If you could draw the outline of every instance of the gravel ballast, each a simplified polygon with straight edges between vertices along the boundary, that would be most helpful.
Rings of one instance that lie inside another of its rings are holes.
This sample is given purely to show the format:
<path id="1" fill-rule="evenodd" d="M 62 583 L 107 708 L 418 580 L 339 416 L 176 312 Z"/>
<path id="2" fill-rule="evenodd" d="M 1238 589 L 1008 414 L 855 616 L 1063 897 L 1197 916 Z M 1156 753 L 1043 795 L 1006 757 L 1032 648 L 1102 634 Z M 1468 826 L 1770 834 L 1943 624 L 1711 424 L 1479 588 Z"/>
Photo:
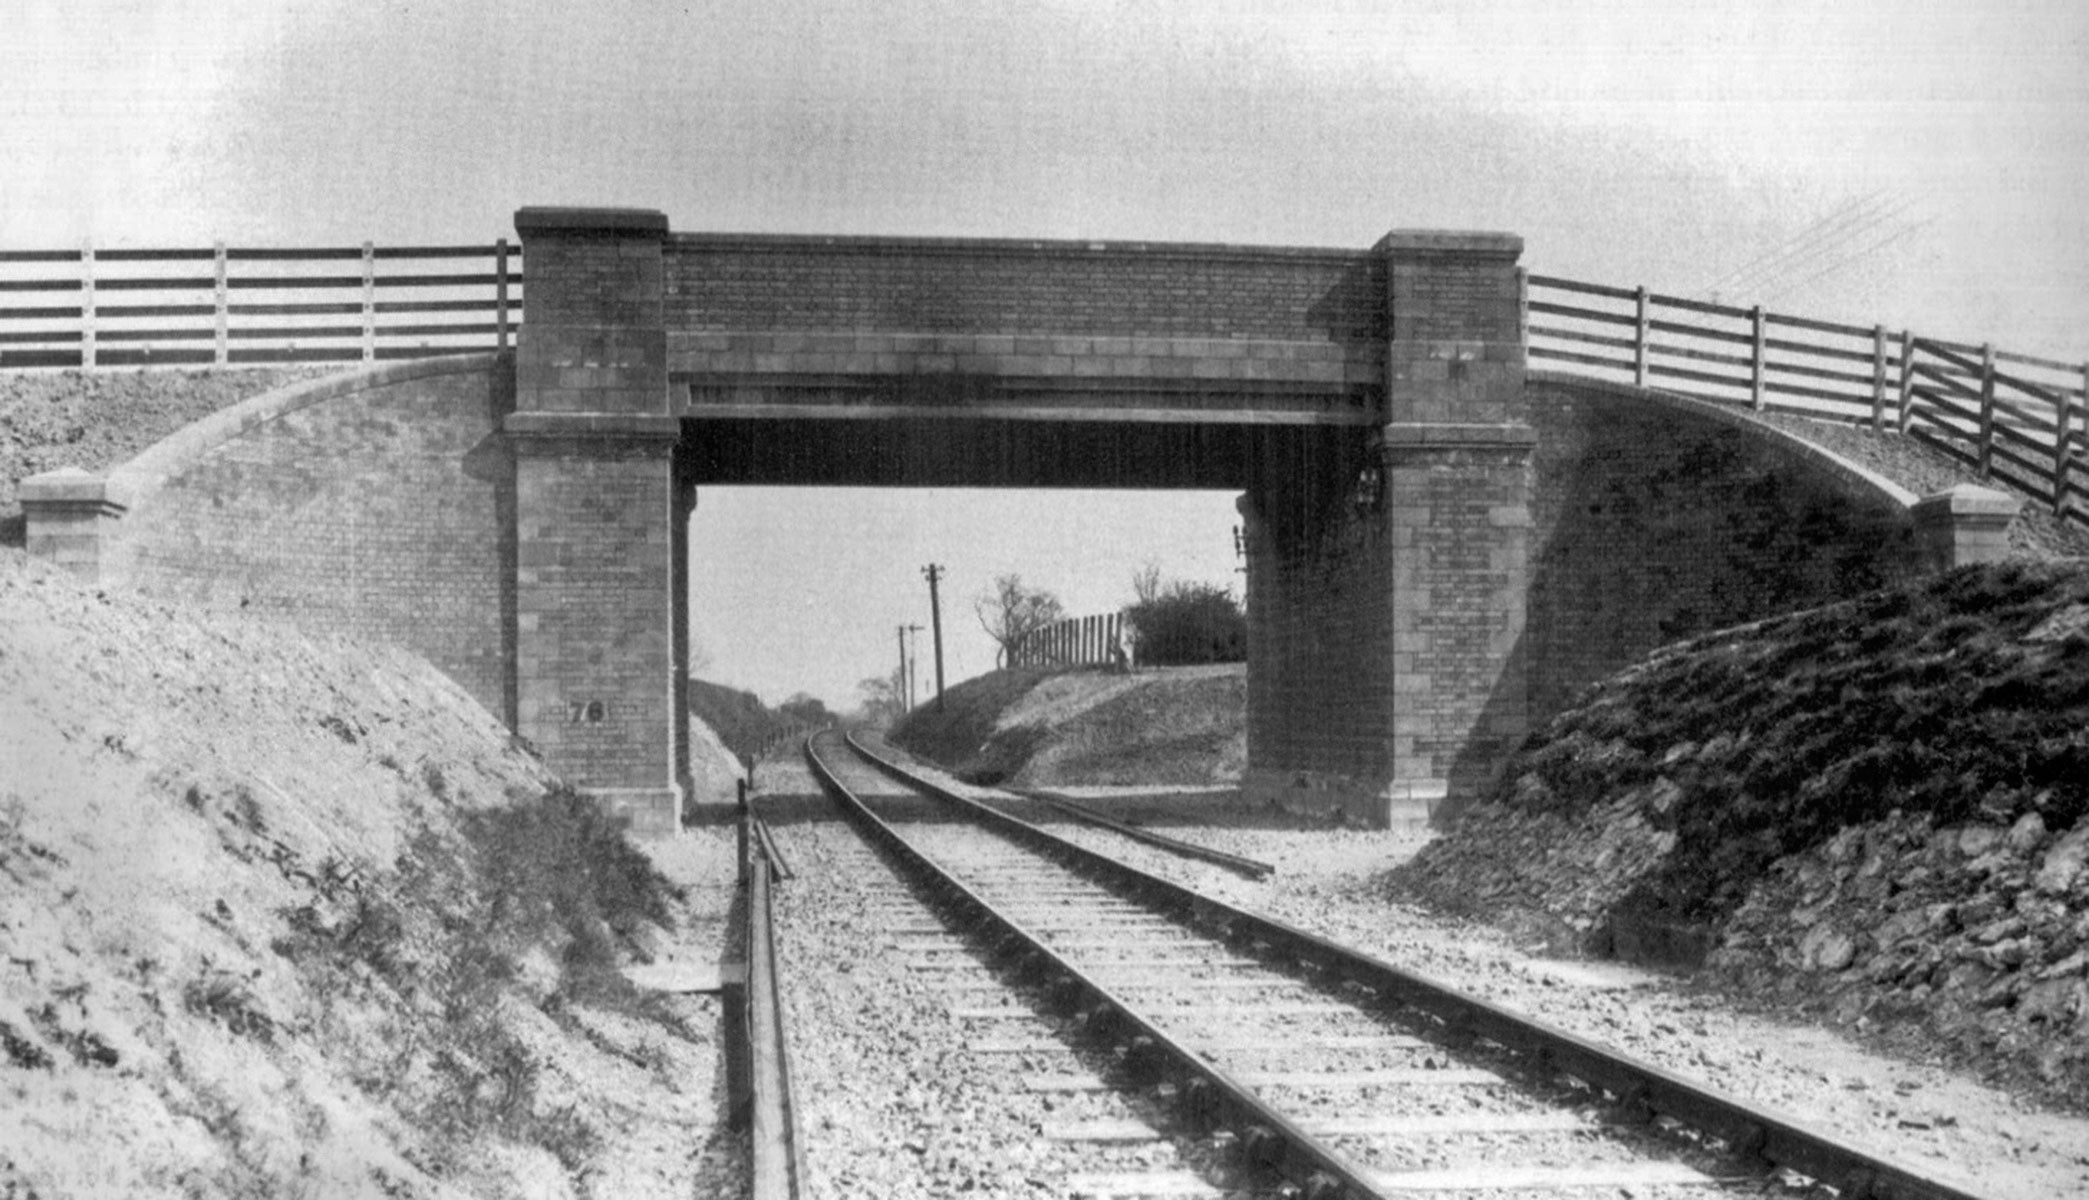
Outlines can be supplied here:
<path id="1" fill-rule="evenodd" d="M 796 876 L 776 890 L 777 949 L 810 1200 L 849 1200 L 873 1195 L 894 1200 L 963 1194 L 1043 1198 L 1069 1195 L 1069 1181 L 1090 1173 L 1167 1164 L 1176 1153 L 1171 1144 L 1113 1147 L 1047 1140 L 1043 1131 L 1057 1123 L 1145 1116 L 1116 1095 L 1037 1092 L 1021 1087 L 1023 1076 L 1091 1073 L 1096 1066 L 1057 1042 L 1057 1024 L 983 990 L 977 1003 L 1006 1006 L 1007 1018 L 963 1017 L 953 985 L 992 982 L 992 976 L 961 941 L 938 931 L 941 925 L 795 764 L 765 763 L 757 770 L 758 803 Z M 982 1052 L 989 1041 L 1033 1047 L 1017 1052 Z"/>
<path id="2" fill-rule="evenodd" d="M 1688 1078 L 1814 1124 L 1847 1141 L 1997 1200 L 2036 1200 L 2089 1193 L 2089 1119 L 2056 1113 L 1931 1061 L 1894 1057 L 1835 1032 L 1674 976 L 1615 963 L 1552 957 L 1537 939 L 1520 939 L 1484 922 L 1447 917 L 1393 898 L 1388 876 L 1434 836 L 1302 827 L 1279 814 L 1235 806 L 1208 793 L 1191 793 L 1173 804 L 1149 789 L 1131 801 L 1117 801 L 1122 789 L 1064 789 L 1087 803 L 1131 815 L 1158 832 L 1275 863 L 1276 875 L 1260 883 L 1066 819 L 1044 806 L 1005 801 L 1002 806 L 1080 844 L 1090 845 L 1189 886 L 1357 947 L 1629 1053 Z M 992 795 L 916 765 L 966 795 Z"/>

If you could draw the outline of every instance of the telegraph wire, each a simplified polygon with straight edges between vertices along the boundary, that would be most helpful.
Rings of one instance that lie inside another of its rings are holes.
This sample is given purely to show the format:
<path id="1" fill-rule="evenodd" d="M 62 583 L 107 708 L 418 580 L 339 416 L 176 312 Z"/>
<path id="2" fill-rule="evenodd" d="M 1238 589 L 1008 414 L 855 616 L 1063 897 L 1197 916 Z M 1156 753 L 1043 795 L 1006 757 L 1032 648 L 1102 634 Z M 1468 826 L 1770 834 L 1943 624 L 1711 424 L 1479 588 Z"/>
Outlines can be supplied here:
<path id="1" fill-rule="evenodd" d="M 1861 250 L 1853 252 L 1815 273 L 1763 297 L 1765 303 L 1805 287 L 1818 280 L 1844 269 L 1855 262 L 1876 253 L 1931 224 L 1934 218 L 1925 219 L 1904 225 L 1886 237 Z"/>
<path id="2" fill-rule="evenodd" d="M 1851 201 L 1812 222 L 1780 243 L 1720 277 L 1703 290 L 1707 297 L 1731 289 L 1749 276 L 1829 232 L 1829 227 L 1847 219 L 1854 213 L 1876 200 L 1877 194 Z"/>
<path id="3" fill-rule="evenodd" d="M 1779 291 L 1788 287 L 1792 279 L 1811 270 L 1822 261 L 1841 254 L 1849 244 L 1866 240 L 1883 228 L 1889 230 L 1888 235 L 1910 226 L 1905 218 L 1912 205 L 1903 200 L 1888 208 L 1868 214 L 1856 222 L 1839 227 L 1834 239 L 1809 248 L 1806 252 L 1791 256 L 1751 279 L 1747 286 L 1755 292 Z"/>
<path id="4" fill-rule="evenodd" d="M 1887 201 L 1876 192 L 1837 209 L 1789 239 L 1785 243 L 1722 277 L 1708 290 L 1711 294 L 1759 291 L 1777 286 L 1832 252 L 1837 245 L 1862 237 L 1882 224 L 1899 219 L 1909 207 L 1905 201 Z"/>

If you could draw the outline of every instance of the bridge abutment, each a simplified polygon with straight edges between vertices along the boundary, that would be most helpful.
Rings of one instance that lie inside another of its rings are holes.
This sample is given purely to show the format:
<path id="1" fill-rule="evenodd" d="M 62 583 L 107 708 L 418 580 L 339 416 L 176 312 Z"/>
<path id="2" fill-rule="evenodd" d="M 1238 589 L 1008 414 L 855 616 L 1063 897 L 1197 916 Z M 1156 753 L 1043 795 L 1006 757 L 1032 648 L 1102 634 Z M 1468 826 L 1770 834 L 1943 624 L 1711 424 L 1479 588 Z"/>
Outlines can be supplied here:
<path id="1" fill-rule="evenodd" d="M 686 783 L 686 612 L 677 581 L 686 580 L 686 518 L 690 494 L 676 467 L 681 424 L 668 405 L 661 248 L 668 226 L 663 214 L 636 210 L 522 209 L 515 219 L 530 270 L 516 371 L 516 410 L 504 422 L 516 456 L 515 705 L 510 722 L 561 775 L 631 818 L 635 832 L 657 835 L 677 831 Z"/>
<path id="2" fill-rule="evenodd" d="M 1298 479 L 1271 478 L 1241 502 L 1249 541 L 1250 640 L 1247 796 L 1287 807 L 1332 812 L 1371 826 L 1423 825 L 1453 792 L 1481 787 L 1528 726 L 1524 633 L 1533 481 L 1521 327 L 1520 239 L 1498 234 L 1396 232 L 1383 239 L 1388 330 L 1384 424 L 1358 463 L 1319 463 L 1305 469 L 1341 472 L 1349 486 L 1327 491 L 1302 518 L 1271 521 L 1283 491 L 1314 493 Z"/>

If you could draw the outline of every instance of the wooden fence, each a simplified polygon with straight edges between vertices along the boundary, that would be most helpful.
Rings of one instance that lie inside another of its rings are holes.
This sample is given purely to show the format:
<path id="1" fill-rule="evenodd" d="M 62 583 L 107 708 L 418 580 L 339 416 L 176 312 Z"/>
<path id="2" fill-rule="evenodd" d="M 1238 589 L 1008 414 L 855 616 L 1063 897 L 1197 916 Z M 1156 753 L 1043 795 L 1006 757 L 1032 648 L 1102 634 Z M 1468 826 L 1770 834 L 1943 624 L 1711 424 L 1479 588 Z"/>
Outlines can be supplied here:
<path id="1" fill-rule="evenodd" d="M 258 364 L 302 362 L 365 362 L 501 349 L 508 345 L 521 308 L 520 250 L 503 240 L 490 245 L 269 249 L 152 249 L 0 250 L 0 368 Z"/>
<path id="2" fill-rule="evenodd" d="M 1034 631 L 1015 645 L 1012 657 L 1014 666 L 1109 664 L 1113 661 L 1111 647 L 1118 644 L 1129 651 L 1128 622 L 1123 612 L 1064 619 Z"/>
<path id="3" fill-rule="evenodd" d="M 2089 525 L 2089 366 L 1894 332 L 1533 274 L 1528 276 L 1527 333 L 1531 361 L 1765 411 L 1864 423 L 1917 438 L 2076 522 Z M 523 279 L 519 249 L 503 239 L 490 245 L 263 249 L 259 248 L 0 250 L 0 369 L 373 361 L 505 349 L 519 320 Z M 1036 661 L 1107 662 L 1108 635 L 1059 632 L 1041 644 Z"/>
<path id="4" fill-rule="evenodd" d="M 2089 526 L 2089 437 L 2085 437 L 2085 408 L 2089 408 L 2089 366 L 1922 337 L 1909 332 L 1855 326 L 1557 278 L 1530 274 L 1527 278 L 1526 329 L 1531 365 L 1557 364 L 1577 372 L 1770 412 L 1855 422 L 1921 439 L 1993 480 L 2050 507 L 2059 516 Z"/>

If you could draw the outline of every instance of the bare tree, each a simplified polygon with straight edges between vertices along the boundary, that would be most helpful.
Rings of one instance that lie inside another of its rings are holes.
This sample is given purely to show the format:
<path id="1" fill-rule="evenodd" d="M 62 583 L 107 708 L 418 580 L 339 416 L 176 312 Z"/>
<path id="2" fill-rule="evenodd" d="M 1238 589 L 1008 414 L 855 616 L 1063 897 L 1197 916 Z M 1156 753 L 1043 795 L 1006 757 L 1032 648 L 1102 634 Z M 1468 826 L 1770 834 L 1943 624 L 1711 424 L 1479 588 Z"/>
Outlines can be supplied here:
<path id="1" fill-rule="evenodd" d="M 1135 598 L 1135 605 L 1147 605 L 1162 597 L 1164 586 L 1161 569 L 1157 561 L 1150 559 L 1133 574 L 1131 581 Z"/>
<path id="2" fill-rule="evenodd" d="M 1060 619 L 1064 613 L 1058 597 L 1047 591 L 1027 588 L 1016 573 L 996 577 L 992 590 L 980 594 L 974 601 L 975 612 L 984 629 L 998 643 L 997 666 L 1006 666 L 1013 661 L 1013 652 L 1022 640 L 1031 633 Z"/>
<path id="3" fill-rule="evenodd" d="M 894 725 L 904 713 L 905 705 L 899 670 L 895 670 L 891 675 L 866 677 L 858 683 L 857 689 L 861 702 L 859 713 L 863 722 L 875 728 L 884 729 Z"/>

